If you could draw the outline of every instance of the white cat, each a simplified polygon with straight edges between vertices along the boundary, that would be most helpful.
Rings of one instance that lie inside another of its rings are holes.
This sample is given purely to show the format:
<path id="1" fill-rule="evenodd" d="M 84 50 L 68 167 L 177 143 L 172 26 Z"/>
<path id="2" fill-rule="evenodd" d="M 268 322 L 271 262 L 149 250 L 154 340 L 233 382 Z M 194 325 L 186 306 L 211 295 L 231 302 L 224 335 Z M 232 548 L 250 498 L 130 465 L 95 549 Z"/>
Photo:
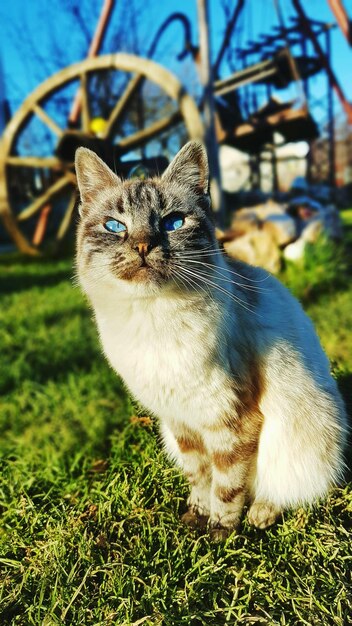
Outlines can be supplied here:
<path id="1" fill-rule="evenodd" d="M 77 251 L 77 265 L 80 282 L 93 307 L 103 349 L 111 364 L 137 399 L 159 418 L 166 451 L 182 468 L 191 485 L 185 522 L 202 525 L 207 519 L 213 537 L 222 538 L 238 526 L 246 499 L 250 504 L 248 516 L 251 523 L 261 528 L 271 525 L 283 509 L 316 501 L 340 478 L 343 465 L 342 454 L 345 436 L 345 410 L 327 360 L 311 323 L 298 302 L 277 280 L 262 270 L 225 259 L 216 241 L 208 193 L 208 168 L 205 150 L 200 142 L 189 142 L 179 153 L 160 179 L 122 181 L 93 153 L 83 147 L 77 151 L 76 169 L 81 198 Z"/>

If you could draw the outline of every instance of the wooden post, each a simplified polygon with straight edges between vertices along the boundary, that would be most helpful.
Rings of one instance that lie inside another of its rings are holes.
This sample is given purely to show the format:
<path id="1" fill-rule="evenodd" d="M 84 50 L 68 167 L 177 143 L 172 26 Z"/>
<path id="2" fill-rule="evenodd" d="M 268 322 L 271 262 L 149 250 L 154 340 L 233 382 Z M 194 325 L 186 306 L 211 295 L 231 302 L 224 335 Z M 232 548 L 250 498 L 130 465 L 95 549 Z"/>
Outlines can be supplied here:
<path id="1" fill-rule="evenodd" d="M 52 204 L 46 204 L 41 211 L 35 230 L 32 240 L 32 244 L 35 246 L 40 246 L 43 240 L 45 235 L 49 217 L 52 209 Z"/>
<path id="2" fill-rule="evenodd" d="M 87 58 L 94 58 L 98 53 L 102 44 L 105 33 L 114 5 L 115 0 L 104 0 L 101 13 L 99 19 L 95 32 L 88 51 Z M 82 106 L 82 99 L 81 88 L 76 93 L 69 117 L 69 122 L 72 126 L 77 122 Z"/>
<path id="3" fill-rule="evenodd" d="M 213 88 L 213 83 L 210 48 L 209 33 L 208 0 L 197 0 L 200 49 L 200 77 L 203 88 L 204 122 L 205 122 L 205 141 L 208 154 L 211 180 L 210 187 L 213 208 L 216 214 L 216 221 L 220 228 L 224 228 L 224 207 L 221 183 L 221 178 L 218 154 L 218 147 L 215 130 Z"/>

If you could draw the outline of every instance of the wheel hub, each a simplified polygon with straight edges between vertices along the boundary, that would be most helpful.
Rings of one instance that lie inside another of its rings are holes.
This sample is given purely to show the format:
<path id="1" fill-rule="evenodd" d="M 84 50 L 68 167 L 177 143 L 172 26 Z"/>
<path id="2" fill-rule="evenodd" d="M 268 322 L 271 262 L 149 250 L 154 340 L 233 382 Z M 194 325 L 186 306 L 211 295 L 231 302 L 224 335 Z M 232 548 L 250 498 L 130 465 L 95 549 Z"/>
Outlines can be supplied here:
<path id="1" fill-rule="evenodd" d="M 84 147 L 93 151 L 112 168 L 118 157 L 119 152 L 116 146 L 114 146 L 110 140 L 88 135 L 77 131 L 67 130 L 60 138 L 55 151 L 56 156 L 61 160 L 67 163 L 74 163 L 75 153 L 79 147 Z"/>

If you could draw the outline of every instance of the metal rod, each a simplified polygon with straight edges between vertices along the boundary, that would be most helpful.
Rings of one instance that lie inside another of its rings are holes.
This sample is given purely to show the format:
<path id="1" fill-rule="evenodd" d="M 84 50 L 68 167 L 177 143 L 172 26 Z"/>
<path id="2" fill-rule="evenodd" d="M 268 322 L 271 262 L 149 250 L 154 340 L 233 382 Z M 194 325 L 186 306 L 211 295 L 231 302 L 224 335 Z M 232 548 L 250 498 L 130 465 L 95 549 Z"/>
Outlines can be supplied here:
<path id="1" fill-rule="evenodd" d="M 288 29 L 283 29 L 287 32 L 283 32 L 281 26 L 274 26 L 273 29 L 279 31 L 271 35 L 265 35 L 265 42 L 261 43 L 255 42 L 252 48 L 248 46 L 248 41 L 246 48 L 238 49 L 236 51 L 239 56 L 247 56 L 263 50 L 263 46 L 266 50 L 269 45 L 279 44 L 275 48 L 282 47 L 282 44 L 280 40 L 285 40 L 291 45 L 299 43 L 302 38 L 302 29 L 300 24 Z M 315 36 L 317 37 L 329 28 L 333 28 L 335 24 L 324 24 L 322 28 L 316 27 L 313 31 Z M 296 33 L 300 38 L 295 40 L 290 34 Z"/>
<path id="2" fill-rule="evenodd" d="M 312 144 L 312 140 L 309 141 L 309 150 L 307 156 L 307 171 L 306 178 L 309 184 L 312 182 L 312 150 L 311 152 Z M 309 85 L 309 81 L 306 76 L 303 80 L 303 86 L 305 97 L 307 104 L 309 101 L 310 92 Z M 301 43 L 302 53 L 305 58 L 308 54 L 308 42 L 306 37 L 303 37 Z"/>
<path id="3" fill-rule="evenodd" d="M 333 85 L 331 80 L 331 76 L 327 74 L 328 103 L 328 136 L 329 141 L 328 145 L 329 167 L 329 184 L 333 187 L 335 187 L 335 132 L 334 113 L 333 90 Z M 330 31 L 328 30 L 325 35 L 326 41 L 326 53 L 328 62 L 330 65 L 331 55 L 331 40 Z"/>
<path id="4" fill-rule="evenodd" d="M 325 69 L 331 80 L 332 85 L 336 92 L 346 113 L 348 119 L 351 124 L 352 120 L 352 105 L 346 98 L 342 88 L 339 83 L 323 50 L 311 26 L 301 5 L 300 0 L 292 0 L 293 5 L 297 12 L 297 13 L 301 20 L 301 24 L 304 31 L 307 36 L 311 41 L 315 50 Z"/>
<path id="5" fill-rule="evenodd" d="M 191 52 L 195 50 L 195 48 L 192 43 L 192 29 L 190 20 L 187 16 L 182 13 L 177 12 L 170 15 L 162 24 L 159 28 L 147 52 L 147 58 L 151 58 L 154 56 L 157 46 L 162 35 L 171 23 L 178 21 L 182 24 L 184 33 L 184 40 L 183 51 L 178 55 L 178 59 L 181 60 L 186 52 Z"/>

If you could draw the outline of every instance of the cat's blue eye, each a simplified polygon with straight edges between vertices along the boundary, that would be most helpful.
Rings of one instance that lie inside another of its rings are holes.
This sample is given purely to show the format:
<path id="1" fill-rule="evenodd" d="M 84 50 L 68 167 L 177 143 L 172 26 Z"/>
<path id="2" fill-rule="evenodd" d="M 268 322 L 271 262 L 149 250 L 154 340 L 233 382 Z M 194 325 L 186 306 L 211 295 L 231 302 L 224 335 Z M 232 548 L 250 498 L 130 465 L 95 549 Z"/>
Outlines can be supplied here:
<path id="1" fill-rule="evenodd" d="M 167 216 L 163 221 L 164 227 L 168 232 L 174 231 L 182 227 L 184 223 L 184 218 L 182 215 L 178 214 L 174 214 Z"/>
<path id="2" fill-rule="evenodd" d="M 126 227 L 123 223 L 118 221 L 119 220 L 111 219 L 104 223 L 104 227 L 110 232 L 116 234 L 120 234 L 126 232 Z"/>

